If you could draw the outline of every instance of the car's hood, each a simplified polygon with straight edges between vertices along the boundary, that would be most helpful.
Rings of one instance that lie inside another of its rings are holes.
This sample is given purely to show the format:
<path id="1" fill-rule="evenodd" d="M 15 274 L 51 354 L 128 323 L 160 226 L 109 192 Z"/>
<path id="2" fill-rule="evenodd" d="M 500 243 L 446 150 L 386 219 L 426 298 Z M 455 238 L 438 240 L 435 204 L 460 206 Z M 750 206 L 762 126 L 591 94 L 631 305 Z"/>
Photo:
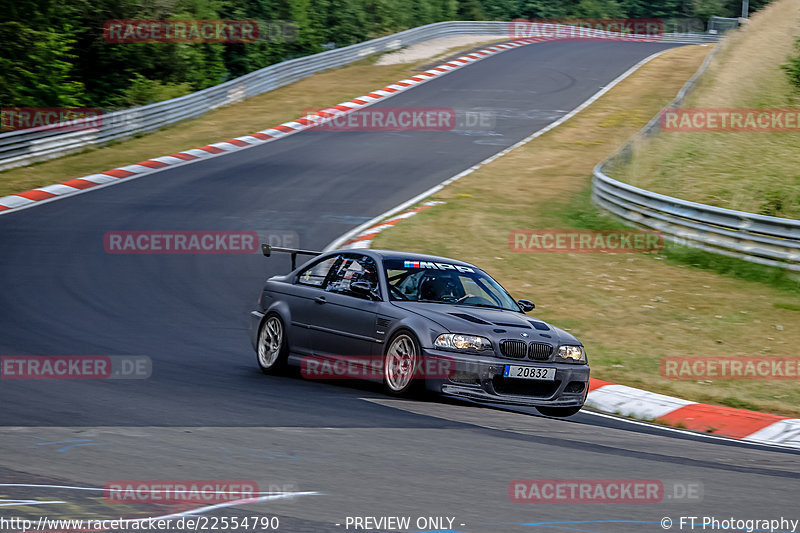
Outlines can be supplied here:
<path id="1" fill-rule="evenodd" d="M 581 344 L 579 340 L 568 332 L 537 319 L 528 316 L 519 312 L 477 307 L 466 305 L 456 305 L 436 303 L 410 302 L 394 301 L 393 304 L 403 309 L 426 317 L 436 322 L 453 333 L 459 333 L 479 335 L 489 338 L 525 337 L 526 333 L 529 340 L 538 340 L 554 344 Z"/>

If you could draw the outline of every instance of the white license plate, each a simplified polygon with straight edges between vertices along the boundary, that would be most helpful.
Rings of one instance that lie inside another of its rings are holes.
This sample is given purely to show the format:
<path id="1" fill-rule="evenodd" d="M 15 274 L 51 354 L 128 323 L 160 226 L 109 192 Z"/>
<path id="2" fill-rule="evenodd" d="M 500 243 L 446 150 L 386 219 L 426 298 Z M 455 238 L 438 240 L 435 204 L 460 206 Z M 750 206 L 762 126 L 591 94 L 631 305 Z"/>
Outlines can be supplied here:
<path id="1" fill-rule="evenodd" d="M 504 378 L 539 380 L 554 381 L 556 373 L 556 368 L 550 368 L 512 365 L 505 365 L 504 374 Z"/>

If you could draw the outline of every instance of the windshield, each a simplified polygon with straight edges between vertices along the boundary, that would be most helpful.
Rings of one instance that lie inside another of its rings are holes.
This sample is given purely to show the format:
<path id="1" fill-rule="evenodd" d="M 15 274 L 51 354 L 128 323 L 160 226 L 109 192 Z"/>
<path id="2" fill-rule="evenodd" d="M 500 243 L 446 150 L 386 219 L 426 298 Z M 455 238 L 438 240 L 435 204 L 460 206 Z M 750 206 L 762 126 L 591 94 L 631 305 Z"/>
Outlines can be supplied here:
<path id="1" fill-rule="evenodd" d="M 385 260 L 384 264 L 391 300 L 443 303 L 496 308 L 515 311 L 521 310 L 513 299 L 496 281 L 478 269 L 448 263 L 404 260 Z"/>

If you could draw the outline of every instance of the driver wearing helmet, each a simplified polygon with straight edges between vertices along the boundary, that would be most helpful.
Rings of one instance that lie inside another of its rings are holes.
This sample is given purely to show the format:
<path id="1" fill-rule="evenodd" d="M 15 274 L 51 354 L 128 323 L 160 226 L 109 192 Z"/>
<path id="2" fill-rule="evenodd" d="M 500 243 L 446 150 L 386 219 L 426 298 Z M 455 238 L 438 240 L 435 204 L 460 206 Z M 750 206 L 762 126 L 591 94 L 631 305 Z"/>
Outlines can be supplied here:
<path id="1" fill-rule="evenodd" d="M 463 295 L 463 290 L 453 274 L 445 272 L 437 272 L 426 277 L 420 286 L 420 299 L 431 301 L 458 301 Z"/>

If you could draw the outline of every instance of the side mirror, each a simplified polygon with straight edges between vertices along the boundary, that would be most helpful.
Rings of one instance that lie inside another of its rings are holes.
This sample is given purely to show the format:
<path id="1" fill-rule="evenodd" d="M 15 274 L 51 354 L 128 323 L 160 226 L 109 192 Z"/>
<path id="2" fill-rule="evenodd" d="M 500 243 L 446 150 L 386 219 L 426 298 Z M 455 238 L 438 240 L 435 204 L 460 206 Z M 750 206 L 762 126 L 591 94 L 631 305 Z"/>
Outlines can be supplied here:
<path id="1" fill-rule="evenodd" d="M 365 281 L 355 281 L 350 284 L 350 290 L 355 293 L 361 295 L 370 297 L 371 299 L 375 299 L 376 297 L 373 286 L 369 283 Z"/>
<path id="2" fill-rule="evenodd" d="M 517 302 L 523 312 L 527 313 L 535 309 L 535 305 L 532 301 L 522 299 Z"/>

